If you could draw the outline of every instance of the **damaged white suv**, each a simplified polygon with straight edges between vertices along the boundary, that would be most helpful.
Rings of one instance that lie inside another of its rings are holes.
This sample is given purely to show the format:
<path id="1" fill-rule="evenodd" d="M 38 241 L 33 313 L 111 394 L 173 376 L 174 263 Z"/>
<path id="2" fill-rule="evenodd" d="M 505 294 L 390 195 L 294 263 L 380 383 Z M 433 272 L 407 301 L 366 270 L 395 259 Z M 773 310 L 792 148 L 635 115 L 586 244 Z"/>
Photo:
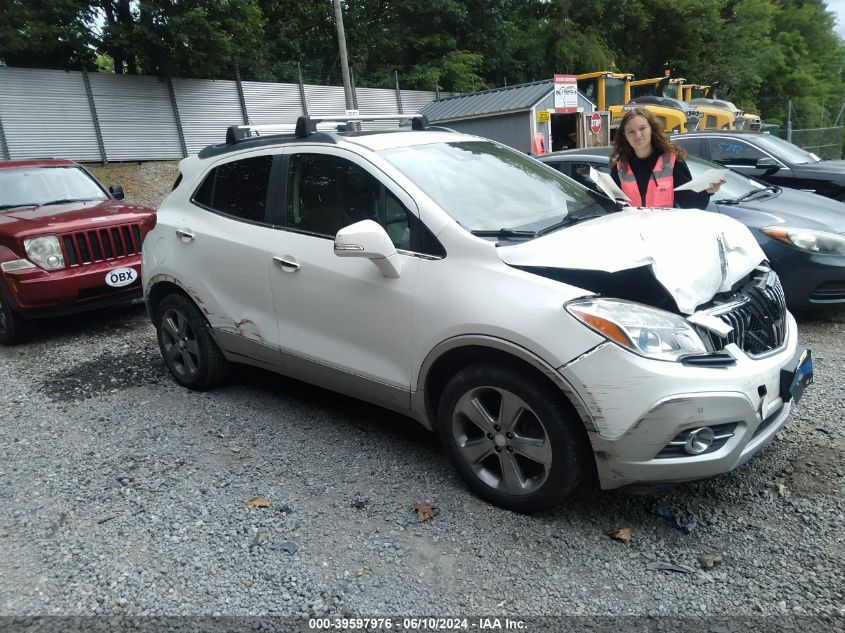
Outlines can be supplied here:
<path id="1" fill-rule="evenodd" d="M 438 432 L 453 466 L 479 496 L 508 509 L 529 513 L 562 501 L 584 476 L 597 475 L 602 487 L 699 479 L 731 471 L 762 449 L 785 424 L 790 409 L 812 377 L 812 357 L 797 346 L 796 322 L 786 310 L 781 286 L 747 228 L 729 218 L 701 211 L 624 209 L 532 159 L 492 141 L 426 127 L 424 119 L 414 118 L 414 131 L 318 132 L 316 119 L 302 117 L 293 135 L 260 128 L 230 127 L 226 144 L 210 147 L 182 161 L 180 179 L 159 210 L 157 224 L 143 246 L 143 288 L 165 363 L 180 385 L 204 390 L 222 381 L 231 362 L 259 366 L 390 408 Z"/>

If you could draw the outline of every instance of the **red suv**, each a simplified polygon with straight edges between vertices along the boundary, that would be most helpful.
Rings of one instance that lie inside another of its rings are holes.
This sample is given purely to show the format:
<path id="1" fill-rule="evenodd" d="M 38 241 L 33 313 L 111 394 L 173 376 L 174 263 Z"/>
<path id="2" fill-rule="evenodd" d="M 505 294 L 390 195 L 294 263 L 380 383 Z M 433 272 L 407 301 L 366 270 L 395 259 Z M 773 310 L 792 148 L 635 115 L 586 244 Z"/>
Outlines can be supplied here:
<path id="1" fill-rule="evenodd" d="M 111 187 L 108 191 L 80 165 L 68 160 L 30 160 L 26 161 L 0 161 L 0 344 L 10 345 L 23 341 L 31 331 L 31 319 L 56 316 L 129 302 L 141 298 L 140 272 L 142 239 L 156 224 L 155 209 L 121 202 L 124 196 L 122 187 Z"/>

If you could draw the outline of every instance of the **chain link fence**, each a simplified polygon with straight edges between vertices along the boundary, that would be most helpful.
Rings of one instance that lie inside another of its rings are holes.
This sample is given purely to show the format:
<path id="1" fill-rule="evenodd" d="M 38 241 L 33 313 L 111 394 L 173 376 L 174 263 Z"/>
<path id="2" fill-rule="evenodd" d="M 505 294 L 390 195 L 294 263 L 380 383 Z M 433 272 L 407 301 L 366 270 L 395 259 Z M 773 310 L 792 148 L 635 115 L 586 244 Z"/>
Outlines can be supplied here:
<path id="1" fill-rule="evenodd" d="M 832 127 L 797 129 L 792 129 L 791 142 L 823 159 L 841 159 L 843 155 L 843 126 Z M 786 132 L 781 129 L 781 136 L 786 139 Z"/>

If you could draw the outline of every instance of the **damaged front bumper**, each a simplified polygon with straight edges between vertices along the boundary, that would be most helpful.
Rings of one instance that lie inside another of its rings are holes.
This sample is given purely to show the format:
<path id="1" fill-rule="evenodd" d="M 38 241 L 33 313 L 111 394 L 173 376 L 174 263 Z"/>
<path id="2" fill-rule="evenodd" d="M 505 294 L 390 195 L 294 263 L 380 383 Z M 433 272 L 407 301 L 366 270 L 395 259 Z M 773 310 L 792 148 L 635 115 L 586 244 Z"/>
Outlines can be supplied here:
<path id="1" fill-rule="evenodd" d="M 723 351 L 735 357 L 734 365 L 718 367 L 697 367 L 641 357 L 611 343 L 605 344 L 558 370 L 579 395 L 591 419 L 586 420 L 602 488 L 616 488 L 625 485 L 690 481 L 719 475 L 737 468 L 766 446 L 786 423 L 792 406 L 792 394 L 797 396 L 813 375 L 805 376 L 799 390 L 788 378 L 802 361 L 811 368 L 811 358 L 801 357 L 797 345 L 797 329 L 794 318 L 787 313 L 787 329 L 783 345 L 762 357 L 751 358 L 734 345 L 728 345 Z"/>

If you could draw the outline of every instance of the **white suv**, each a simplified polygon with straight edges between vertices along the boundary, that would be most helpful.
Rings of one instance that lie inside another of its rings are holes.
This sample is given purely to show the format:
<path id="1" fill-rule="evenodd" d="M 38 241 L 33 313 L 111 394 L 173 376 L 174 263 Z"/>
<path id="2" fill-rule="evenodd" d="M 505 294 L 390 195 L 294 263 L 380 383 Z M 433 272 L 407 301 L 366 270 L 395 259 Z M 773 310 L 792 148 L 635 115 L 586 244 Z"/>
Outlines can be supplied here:
<path id="1" fill-rule="evenodd" d="M 425 119 L 415 117 L 412 131 L 318 132 L 316 119 L 303 117 L 291 136 L 260 128 L 230 127 L 226 144 L 209 147 L 180 163 L 181 176 L 158 212 L 158 222 L 143 246 L 143 288 L 165 362 L 178 383 L 192 389 L 207 389 L 222 381 L 231 362 L 258 366 L 391 408 L 438 432 L 455 468 L 478 495 L 507 509 L 530 513 L 561 501 L 585 475 L 597 475 L 602 487 L 698 479 L 731 471 L 766 445 L 785 424 L 792 404 L 812 377 L 812 357 L 797 346 L 796 323 L 786 309 L 780 284 L 748 230 L 732 219 L 701 211 L 623 209 L 540 163 L 498 143 L 445 130 L 426 129 Z"/>

